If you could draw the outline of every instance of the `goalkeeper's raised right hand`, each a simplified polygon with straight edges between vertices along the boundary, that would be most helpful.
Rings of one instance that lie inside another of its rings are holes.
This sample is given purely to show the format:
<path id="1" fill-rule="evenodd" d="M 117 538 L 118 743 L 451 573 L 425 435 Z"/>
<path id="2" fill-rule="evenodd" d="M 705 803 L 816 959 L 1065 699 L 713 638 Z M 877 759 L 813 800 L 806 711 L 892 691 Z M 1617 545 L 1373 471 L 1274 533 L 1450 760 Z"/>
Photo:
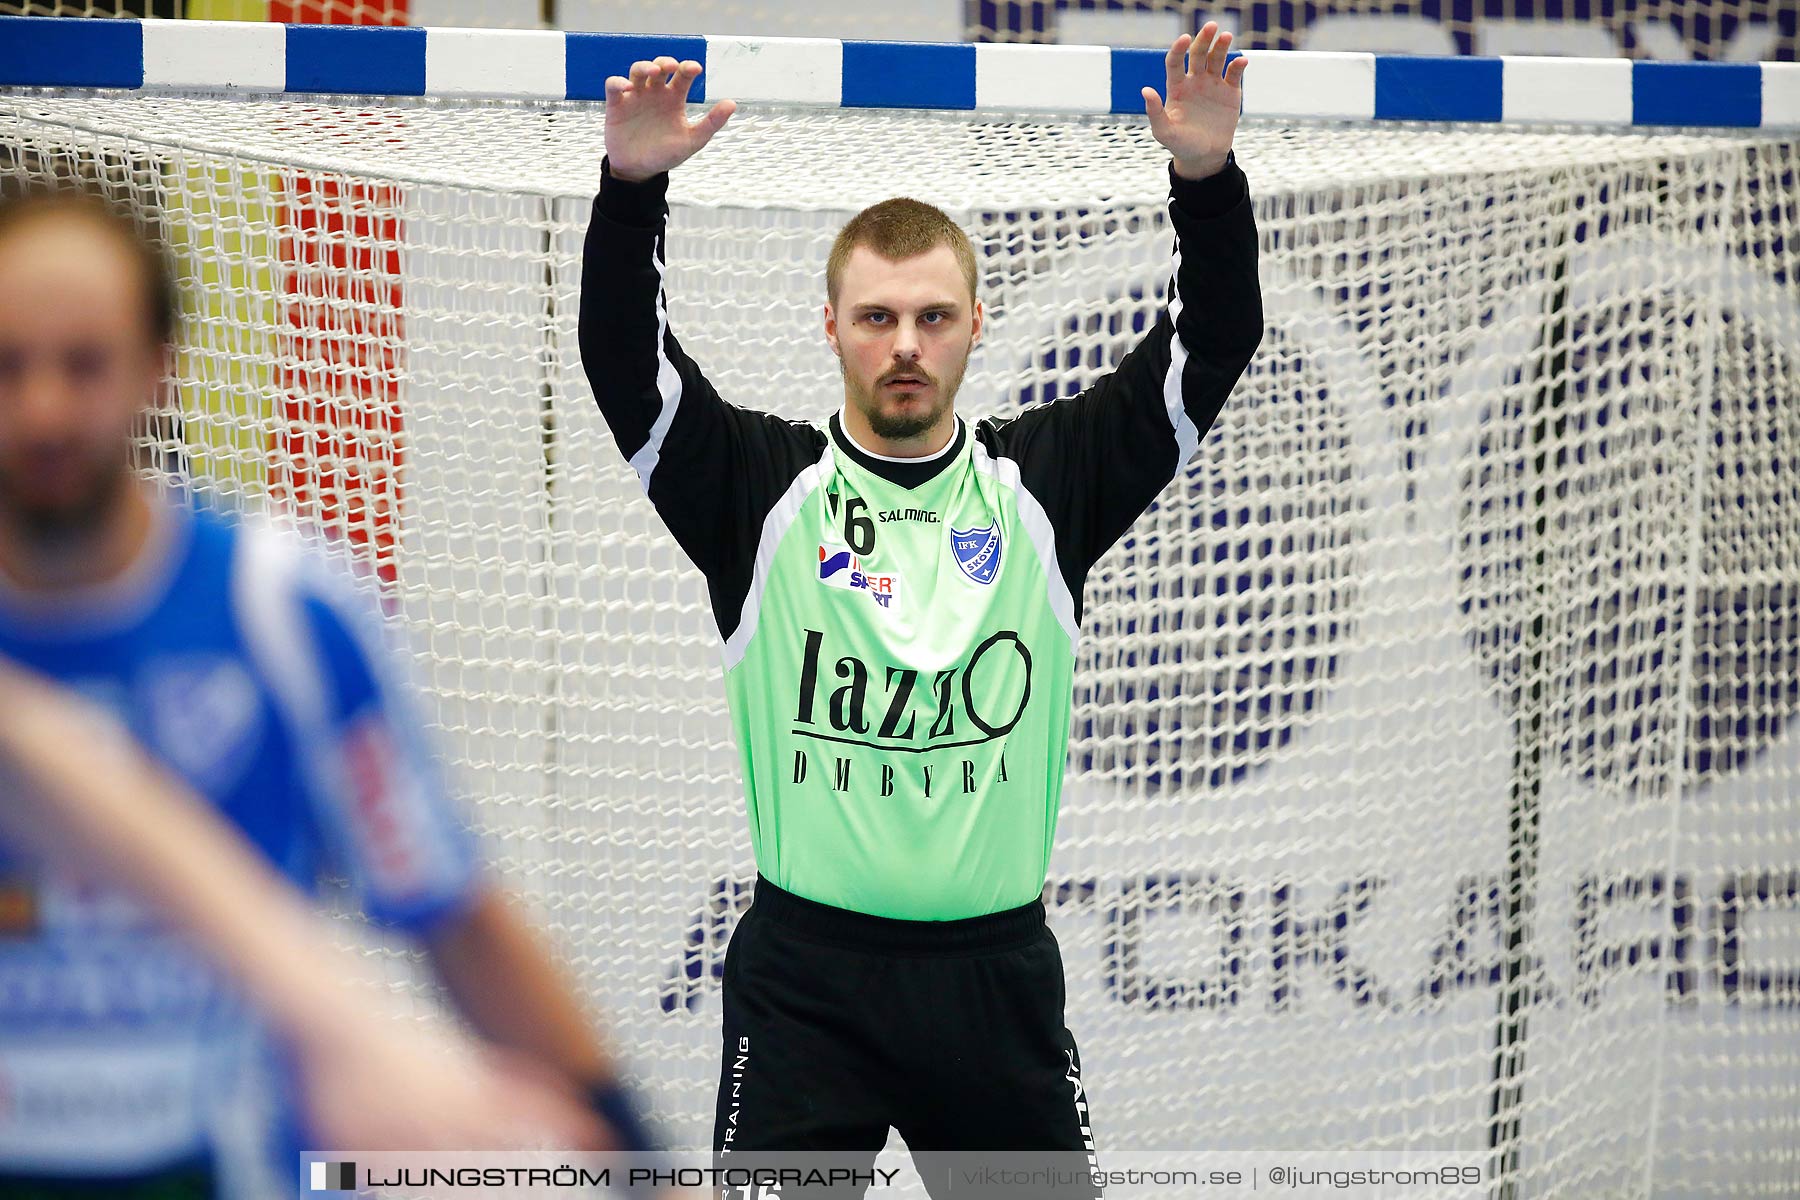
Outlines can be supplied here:
<path id="1" fill-rule="evenodd" d="M 605 152 L 612 175 L 627 181 L 642 181 L 675 168 L 705 146 L 735 111 L 735 101 L 719 100 L 700 120 L 689 123 L 684 106 L 693 82 L 703 71 L 701 64 L 691 60 L 678 62 L 667 55 L 652 61 L 637 61 L 631 68 L 629 78 L 614 75 L 606 80 Z"/>

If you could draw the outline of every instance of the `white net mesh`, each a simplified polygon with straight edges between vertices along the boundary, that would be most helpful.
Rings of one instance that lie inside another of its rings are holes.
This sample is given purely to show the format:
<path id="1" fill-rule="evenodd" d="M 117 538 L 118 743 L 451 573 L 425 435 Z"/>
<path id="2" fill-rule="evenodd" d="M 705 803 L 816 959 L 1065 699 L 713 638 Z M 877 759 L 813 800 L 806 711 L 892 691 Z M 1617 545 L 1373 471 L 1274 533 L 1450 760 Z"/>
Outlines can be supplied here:
<path id="1" fill-rule="evenodd" d="M 1791 1196 L 1800 1183 L 1800 463 L 1800 214 L 1792 137 L 1250 125 L 1239 136 L 1261 223 L 1268 329 L 1263 348 L 1197 460 L 1091 576 L 1065 806 L 1049 889 L 1102 1148 L 1501 1148 L 1505 1178 L 1529 1195 Z M 678 1144 L 706 1144 L 717 1065 L 717 971 L 752 870 L 706 592 L 662 528 L 595 412 L 574 343 L 579 249 L 601 148 L 597 108 L 14 95 L 0 100 L 8 170 L 86 169 L 166 214 L 191 297 L 178 409 L 158 449 L 234 504 L 283 507 L 344 534 L 378 565 L 417 647 L 430 714 L 500 870 L 536 903 Z M 960 400 L 976 416 L 1075 391 L 1116 360 L 1153 313 L 1165 281 L 1164 159 L 1139 121 L 750 111 L 675 180 L 669 282 L 672 324 L 728 400 L 821 419 L 842 395 L 819 325 L 828 241 L 850 211 L 901 190 L 945 205 L 975 236 L 991 323 Z"/>

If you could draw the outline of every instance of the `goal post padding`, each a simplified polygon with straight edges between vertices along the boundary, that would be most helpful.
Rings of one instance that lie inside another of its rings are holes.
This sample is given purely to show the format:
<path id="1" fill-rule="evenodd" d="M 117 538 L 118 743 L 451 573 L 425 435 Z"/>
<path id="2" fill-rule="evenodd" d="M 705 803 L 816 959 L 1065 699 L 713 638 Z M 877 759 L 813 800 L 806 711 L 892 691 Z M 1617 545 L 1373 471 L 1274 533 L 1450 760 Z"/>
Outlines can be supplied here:
<path id="1" fill-rule="evenodd" d="M 1090 575 L 1063 815 L 1046 896 L 1069 970 L 1069 1008 L 1102 1149 L 1501 1148 L 1505 1177 L 1529 1194 L 1726 1195 L 1780 1185 L 1800 1139 L 1800 543 L 1800 309 L 1793 131 L 1256 120 L 1237 139 L 1260 226 L 1267 331 L 1260 353 L 1192 464 Z M 603 109 L 579 102 L 11 91 L 0 98 L 8 172 L 99 171 L 117 192 L 171 213 L 190 308 L 166 463 L 186 460 L 200 492 L 330 529 L 374 567 L 412 643 L 427 716 L 500 873 L 533 901 L 678 1143 L 703 1145 L 710 1134 L 722 952 L 754 874 L 703 581 L 672 544 L 595 411 L 574 338 L 580 252 L 602 145 Z M 901 192 L 942 204 L 975 239 L 990 324 L 958 402 L 974 418 L 1073 393 L 1111 367 L 1153 318 L 1168 285 L 1164 153 L 1133 116 L 747 106 L 714 145 L 675 175 L 667 276 L 670 326 L 732 403 L 822 420 L 843 396 L 822 331 L 823 261 L 837 226 L 860 206 Z"/>

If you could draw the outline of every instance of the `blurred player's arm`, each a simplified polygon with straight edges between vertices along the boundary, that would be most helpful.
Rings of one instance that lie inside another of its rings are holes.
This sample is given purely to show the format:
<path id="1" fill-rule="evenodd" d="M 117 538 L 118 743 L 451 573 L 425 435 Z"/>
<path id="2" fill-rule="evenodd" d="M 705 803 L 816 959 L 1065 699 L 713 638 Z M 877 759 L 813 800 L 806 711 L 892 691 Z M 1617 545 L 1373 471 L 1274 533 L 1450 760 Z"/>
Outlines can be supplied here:
<path id="1" fill-rule="evenodd" d="M 484 865 L 433 754 L 388 637 L 398 631 L 380 621 L 369 596 L 286 541 L 266 538 L 257 543 L 259 575 L 280 599 L 265 606 L 285 618 L 269 624 L 289 650 L 285 661 L 309 665 L 304 685 L 296 686 L 293 666 L 284 677 L 275 650 L 263 653 L 273 677 L 289 678 L 287 712 L 303 736 L 316 785 L 315 809 L 321 834 L 373 920 L 408 935 L 426 947 L 455 1007 L 484 1038 L 521 1068 L 553 1075 L 606 1122 L 605 1139 L 617 1149 L 642 1153 L 658 1146 L 623 1087 L 576 990 L 545 944 Z M 258 631 L 255 641 L 265 648 L 273 639 Z"/>
<path id="2" fill-rule="evenodd" d="M 6 775 L 7 804 L 0 805 L 0 829 L 29 853 L 128 892 L 193 941 L 252 1001 L 297 1054 L 309 1119 L 331 1149 L 407 1147 L 453 1149 L 597 1145 L 600 1131 L 575 1098 L 486 1058 L 450 1027 L 400 1016 L 362 973 L 355 957 L 333 945 L 324 919 L 225 822 L 145 756 L 110 715 L 63 689 L 0 662 L 0 774 Z"/>
<path id="3" fill-rule="evenodd" d="M 487 1039 L 557 1068 L 583 1089 L 595 1113 L 604 1118 L 620 1149 L 637 1152 L 652 1150 L 658 1141 L 621 1083 L 572 982 L 517 905 L 497 887 L 485 887 L 468 907 L 438 928 L 426 941 L 432 961 L 459 1011 Z"/>

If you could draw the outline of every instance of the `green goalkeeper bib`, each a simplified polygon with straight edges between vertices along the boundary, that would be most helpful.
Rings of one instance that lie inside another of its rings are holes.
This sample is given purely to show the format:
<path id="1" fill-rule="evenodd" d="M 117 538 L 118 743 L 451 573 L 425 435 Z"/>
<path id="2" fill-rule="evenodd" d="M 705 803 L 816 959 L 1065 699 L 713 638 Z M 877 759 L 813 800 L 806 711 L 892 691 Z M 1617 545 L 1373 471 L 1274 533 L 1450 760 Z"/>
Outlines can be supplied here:
<path id="1" fill-rule="evenodd" d="M 765 534 L 751 591 L 757 604 L 725 646 L 727 690 L 742 756 L 752 842 L 760 872 L 783 888 L 821 902 L 879 915 L 916 919 L 956 919 L 1028 903 L 1043 886 L 1056 823 L 1070 723 L 1074 628 L 1066 587 L 1046 564 L 1049 527 L 1037 503 L 1018 488 L 1018 469 L 961 432 L 940 471 L 916 488 L 892 483 L 855 460 L 838 435 L 786 494 Z"/>

